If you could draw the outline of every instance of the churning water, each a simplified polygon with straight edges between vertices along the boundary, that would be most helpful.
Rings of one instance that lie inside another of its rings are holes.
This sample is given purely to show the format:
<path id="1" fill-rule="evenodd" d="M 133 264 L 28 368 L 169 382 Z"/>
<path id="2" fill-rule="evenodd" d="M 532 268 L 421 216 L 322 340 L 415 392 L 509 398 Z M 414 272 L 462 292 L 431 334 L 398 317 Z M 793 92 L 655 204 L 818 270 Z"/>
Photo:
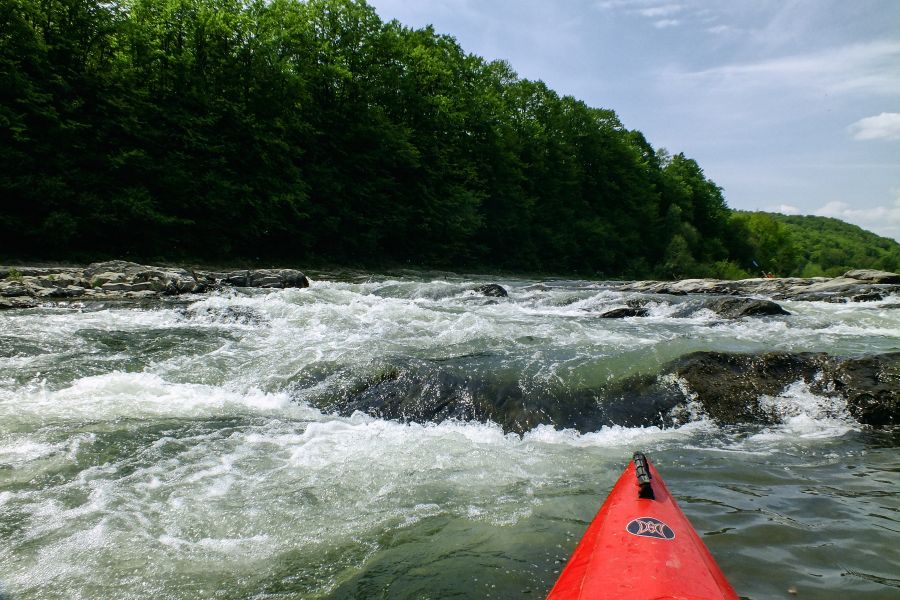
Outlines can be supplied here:
<path id="1" fill-rule="evenodd" d="M 676 318 L 685 299 L 650 298 L 650 317 L 619 320 L 600 319 L 597 315 L 636 296 L 603 290 L 587 282 L 502 281 L 511 298 L 491 300 L 470 291 L 479 281 L 416 275 L 398 278 L 319 277 L 308 290 L 234 292 L 177 304 L 58 306 L 0 313 L 0 598 L 540 598 L 545 594 L 634 449 L 646 450 L 741 596 L 755 600 L 792 597 L 826 599 L 895 599 L 900 596 L 900 438 L 896 430 L 869 430 L 852 420 L 837 400 L 817 396 L 799 382 L 762 401 L 784 418 L 781 425 L 718 427 L 699 412 L 686 424 L 666 428 L 606 426 L 585 434 L 541 425 L 520 436 L 480 422 L 404 423 L 327 410 L 394 365 L 439 365 L 440 370 L 516 382 L 533 395 L 549 389 L 597 387 L 635 373 L 655 373 L 663 363 L 691 351 L 821 351 L 845 355 L 900 349 L 900 311 L 886 307 L 898 298 L 867 304 L 783 303 L 792 316 L 725 321 L 702 309 Z"/>

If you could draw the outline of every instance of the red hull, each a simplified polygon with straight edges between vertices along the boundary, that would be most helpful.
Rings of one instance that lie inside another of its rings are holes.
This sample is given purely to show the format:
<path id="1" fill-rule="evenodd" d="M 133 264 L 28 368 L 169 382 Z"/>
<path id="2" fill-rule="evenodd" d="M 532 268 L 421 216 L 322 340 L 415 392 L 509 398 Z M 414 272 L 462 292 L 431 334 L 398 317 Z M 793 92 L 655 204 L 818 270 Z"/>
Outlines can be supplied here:
<path id="1" fill-rule="evenodd" d="M 674 500 L 655 468 L 646 461 L 651 479 L 639 485 L 638 473 L 643 455 L 626 468 L 581 540 L 549 595 L 547 600 L 740 600 L 706 547 Z M 639 492 L 644 489 L 643 495 L 649 494 L 648 485 L 652 490 L 653 499 L 639 497 Z"/>

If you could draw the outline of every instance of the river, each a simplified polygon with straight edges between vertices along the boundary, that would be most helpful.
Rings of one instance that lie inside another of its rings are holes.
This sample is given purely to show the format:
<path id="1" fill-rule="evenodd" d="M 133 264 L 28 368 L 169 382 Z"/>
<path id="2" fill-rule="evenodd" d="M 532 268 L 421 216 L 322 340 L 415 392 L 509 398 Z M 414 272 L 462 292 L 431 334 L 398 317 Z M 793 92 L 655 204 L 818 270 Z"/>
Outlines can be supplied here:
<path id="1" fill-rule="evenodd" d="M 818 396 L 800 381 L 765 401 L 784 418 L 779 425 L 718 426 L 699 410 L 671 425 L 632 427 L 604 425 L 583 433 L 541 425 L 520 434 L 478 421 L 402 422 L 339 410 L 345 400 L 392 369 L 514 382 L 533 397 L 600 387 L 632 375 L 654 373 L 664 363 L 694 350 L 823 352 L 844 355 L 900 350 L 900 310 L 886 307 L 898 298 L 862 304 L 783 302 L 791 316 L 725 320 L 704 309 L 676 319 L 679 299 L 654 299 L 645 318 L 600 319 L 597 314 L 630 298 L 583 281 L 500 280 L 510 298 L 488 298 L 470 291 L 481 279 L 420 272 L 388 277 L 317 273 L 308 289 L 246 290 L 138 304 L 66 303 L 0 313 L 0 597 L 5 599 L 94 598 L 543 598 L 634 449 L 646 451 L 742 598 L 896 599 L 900 592 L 900 430 L 866 428 L 853 420 L 839 400 Z"/>

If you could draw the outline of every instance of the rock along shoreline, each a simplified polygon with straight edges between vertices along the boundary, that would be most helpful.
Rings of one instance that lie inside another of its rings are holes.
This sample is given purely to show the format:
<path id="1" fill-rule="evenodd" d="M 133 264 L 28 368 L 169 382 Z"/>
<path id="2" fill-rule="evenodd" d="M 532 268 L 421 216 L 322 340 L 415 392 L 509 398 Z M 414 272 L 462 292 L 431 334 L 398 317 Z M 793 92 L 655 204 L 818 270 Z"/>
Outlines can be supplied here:
<path id="1" fill-rule="evenodd" d="M 233 270 L 224 272 L 193 270 L 177 267 L 148 266 L 126 261 L 107 261 L 91 264 L 86 267 L 22 267 L 0 266 L 0 309 L 33 308 L 52 301 L 138 301 L 167 296 L 206 293 L 231 287 L 275 288 L 304 288 L 309 286 L 309 280 L 303 272 L 292 269 L 267 269 Z"/>
<path id="2" fill-rule="evenodd" d="M 200 294 L 233 287 L 268 288 L 304 288 L 309 286 L 309 280 L 303 272 L 295 269 L 256 269 L 209 271 L 178 267 L 145 265 L 120 260 L 93 263 L 85 267 L 0 266 L 0 310 L 34 308 L 53 301 L 137 301 L 186 294 Z M 878 301 L 892 294 L 900 294 L 900 274 L 871 270 L 852 270 L 839 277 L 751 279 L 740 280 L 690 279 L 670 281 L 603 282 L 600 287 L 616 291 L 679 296 L 691 294 L 714 296 L 765 297 L 774 300 L 843 302 Z M 474 290 L 486 296 L 505 297 L 508 292 L 499 284 L 488 284 Z M 745 308 L 723 297 L 719 302 L 725 312 L 733 312 L 732 317 L 744 316 Z M 633 310 L 607 315 L 612 318 L 642 315 L 639 307 Z M 761 310 L 758 314 L 785 314 L 774 305 Z"/>

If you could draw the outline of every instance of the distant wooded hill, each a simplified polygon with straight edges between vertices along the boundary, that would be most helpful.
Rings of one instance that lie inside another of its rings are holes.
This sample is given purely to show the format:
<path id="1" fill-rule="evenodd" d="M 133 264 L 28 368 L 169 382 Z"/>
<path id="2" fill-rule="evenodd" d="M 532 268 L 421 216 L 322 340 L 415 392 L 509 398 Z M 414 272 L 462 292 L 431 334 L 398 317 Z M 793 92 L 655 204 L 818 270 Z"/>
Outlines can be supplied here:
<path id="1" fill-rule="evenodd" d="M 615 113 L 554 92 L 541 82 L 522 79 L 504 61 L 488 61 L 464 51 L 453 37 L 382 20 L 363 0 L 0 0 L 0 257 L 74 259 L 107 257 L 148 259 L 432 266 L 637 277 L 736 276 L 757 272 L 753 260 L 782 275 L 817 264 L 826 273 L 867 254 L 827 256 L 781 218 L 733 217 L 718 187 L 691 158 L 653 148 L 639 131 L 626 129 Z M 780 226 L 796 241 L 788 246 Z"/>
<path id="2" fill-rule="evenodd" d="M 864 268 L 900 272 L 900 245 L 895 240 L 879 236 L 871 232 L 837 219 L 818 216 L 791 216 L 771 213 L 734 211 L 732 219 L 748 226 L 747 240 L 752 249 L 745 249 L 744 258 L 752 252 L 761 267 L 783 275 L 810 277 L 817 276 L 837 276 L 851 269 Z"/>

